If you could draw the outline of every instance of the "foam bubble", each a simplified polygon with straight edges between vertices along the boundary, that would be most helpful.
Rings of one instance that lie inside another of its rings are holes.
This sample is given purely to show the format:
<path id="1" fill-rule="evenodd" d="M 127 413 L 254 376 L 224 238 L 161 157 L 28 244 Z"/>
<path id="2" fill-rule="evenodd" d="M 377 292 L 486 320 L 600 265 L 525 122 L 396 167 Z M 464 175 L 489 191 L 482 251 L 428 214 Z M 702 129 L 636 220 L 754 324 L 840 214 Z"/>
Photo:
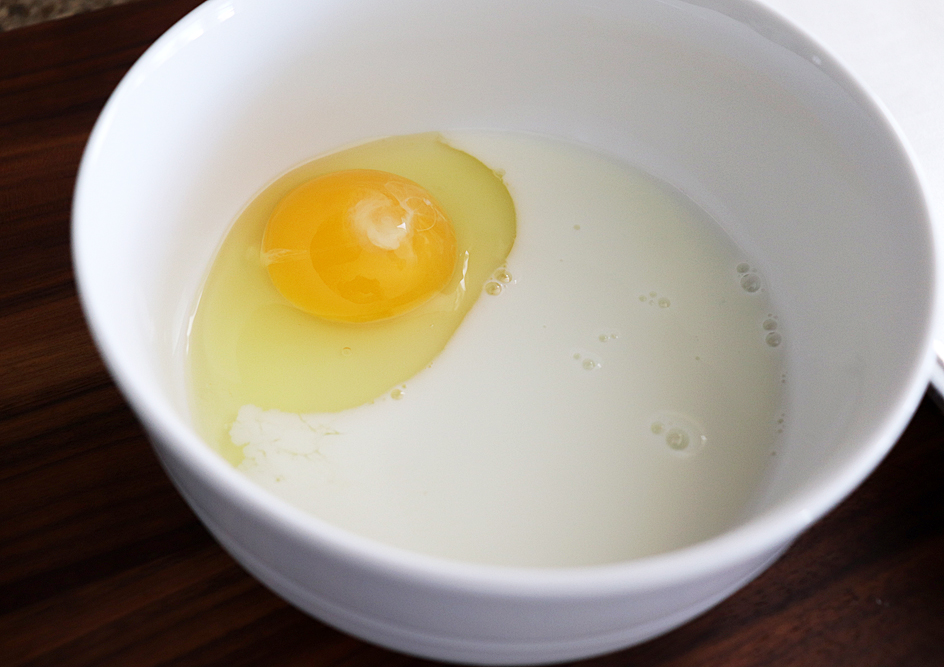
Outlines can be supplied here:
<path id="1" fill-rule="evenodd" d="M 653 417 L 649 425 L 649 430 L 654 440 L 671 452 L 688 456 L 694 454 L 706 445 L 708 441 L 704 428 L 692 418 L 673 411 L 662 411 Z"/>
<path id="2" fill-rule="evenodd" d="M 685 450 L 689 446 L 690 440 L 688 433 L 684 430 L 678 427 L 674 427 L 666 433 L 665 440 L 667 445 L 671 448 L 677 451 Z"/>
<path id="3" fill-rule="evenodd" d="M 741 279 L 740 283 L 742 288 L 749 293 L 754 293 L 761 289 L 761 282 L 759 277 L 755 274 L 746 274 Z"/>
<path id="4" fill-rule="evenodd" d="M 577 350 L 572 356 L 578 367 L 586 371 L 592 371 L 602 367 L 602 361 L 597 355 L 587 352 L 584 350 Z"/>

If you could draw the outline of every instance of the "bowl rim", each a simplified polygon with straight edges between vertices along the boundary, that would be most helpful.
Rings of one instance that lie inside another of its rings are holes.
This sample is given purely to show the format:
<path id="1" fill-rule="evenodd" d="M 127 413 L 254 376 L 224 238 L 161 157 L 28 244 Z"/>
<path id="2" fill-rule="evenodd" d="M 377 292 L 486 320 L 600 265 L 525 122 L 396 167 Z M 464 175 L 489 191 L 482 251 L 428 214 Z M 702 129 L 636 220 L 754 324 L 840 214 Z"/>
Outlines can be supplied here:
<path id="1" fill-rule="evenodd" d="M 124 76 L 97 119 L 80 161 L 72 207 L 71 248 L 79 301 L 99 353 L 118 387 L 151 435 L 203 482 L 247 511 L 323 550 L 370 569 L 445 588 L 473 590 L 502 596 L 559 597 L 606 596 L 678 585 L 720 572 L 781 549 L 847 497 L 877 466 L 894 445 L 920 403 L 937 360 L 932 341 L 942 319 L 937 297 L 944 292 L 942 261 L 944 251 L 926 181 L 913 150 L 892 115 L 842 61 L 798 25 L 757 0 L 677 0 L 681 3 L 714 10 L 740 21 L 724 8 L 739 8 L 781 24 L 792 38 L 813 46 L 833 80 L 840 85 L 879 123 L 903 158 L 921 205 L 932 245 L 933 273 L 920 354 L 916 354 L 907 373 L 906 390 L 883 416 L 878 428 L 832 479 L 807 486 L 763 512 L 714 537 L 671 551 L 617 563 L 569 567 L 530 567 L 481 564 L 438 557 L 391 546 L 337 527 L 280 499 L 245 477 L 206 445 L 152 384 L 128 371 L 110 345 L 106 314 L 88 287 L 91 265 L 84 252 L 83 235 L 94 220 L 86 213 L 89 183 L 114 118 L 121 113 L 122 102 L 144 79 L 189 42 L 203 34 L 192 27 L 228 19 L 245 0 L 209 0 L 188 13 L 153 43 Z"/>

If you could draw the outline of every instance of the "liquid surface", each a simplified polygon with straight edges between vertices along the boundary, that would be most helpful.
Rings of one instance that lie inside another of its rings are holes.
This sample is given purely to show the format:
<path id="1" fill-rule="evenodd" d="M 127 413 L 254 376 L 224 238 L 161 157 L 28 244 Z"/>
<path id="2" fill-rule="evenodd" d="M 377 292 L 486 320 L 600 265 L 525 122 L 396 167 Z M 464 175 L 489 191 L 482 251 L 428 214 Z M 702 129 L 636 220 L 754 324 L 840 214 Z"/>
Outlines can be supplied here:
<path id="1" fill-rule="evenodd" d="M 432 364 L 373 403 L 331 414 L 280 405 L 281 387 L 253 393 L 266 400 L 204 399 L 204 405 L 226 404 L 235 417 L 217 410 L 240 471 L 272 492 L 338 526 L 404 548 L 459 560 L 506 565 L 565 566 L 614 562 L 677 548 L 717 534 L 736 521 L 758 488 L 782 427 L 783 354 L 789 347 L 789 333 L 772 304 L 765 276 L 706 214 L 670 187 L 631 167 L 573 145 L 523 135 L 488 133 L 447 133 L 447 143 L 502 171 L 517 214 L 517 237 L 507 261 L 483 275 L 483 292 Z M 233 302 L 213 331 L 227 338 L 238 304 Z M 283 344 L 285 360 L 273 360 L 290 381 L 295 349 Z M 265 320 L 267 336 L 296 320 Z M 246 250 L 229 242 L 235 264 Z"/>

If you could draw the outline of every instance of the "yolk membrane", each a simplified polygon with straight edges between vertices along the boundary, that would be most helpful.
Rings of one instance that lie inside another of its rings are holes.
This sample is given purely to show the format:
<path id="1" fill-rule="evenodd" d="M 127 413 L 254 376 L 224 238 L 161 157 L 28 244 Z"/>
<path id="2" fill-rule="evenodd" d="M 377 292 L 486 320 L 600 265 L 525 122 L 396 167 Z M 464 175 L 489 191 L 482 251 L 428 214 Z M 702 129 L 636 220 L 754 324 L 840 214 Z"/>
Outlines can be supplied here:
<path id="1" fill-rule="evenodd" d="M 265 229 L 262 247 L 263 261 L 277 290 L 298 308 L 322 318 L 342 322 L 368 322 L 390 318 L 421 306 L 444 288 L 452 276 L 457 262 L 457 246 L 454 228 L 446 213 L 427 190 L 410 180 L 388 172 L 365 169 L 354 169 L 327 174 L 305 183 L 285 196 L 274 210 Z"/>

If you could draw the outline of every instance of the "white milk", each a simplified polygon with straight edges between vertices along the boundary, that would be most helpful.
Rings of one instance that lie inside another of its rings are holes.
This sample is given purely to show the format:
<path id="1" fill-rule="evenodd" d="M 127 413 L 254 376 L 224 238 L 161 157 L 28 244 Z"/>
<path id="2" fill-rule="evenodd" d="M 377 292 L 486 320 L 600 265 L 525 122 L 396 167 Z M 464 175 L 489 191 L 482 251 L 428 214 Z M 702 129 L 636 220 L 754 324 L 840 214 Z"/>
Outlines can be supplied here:
<path id="1" fill-rule="evenodd" d="M 340 527 L 403 548 L 466 561 L 513 565 L 564 566 L 613 562 L 677 548 L 717 534 L 735 521 L 756 493 L 783 429 L 783 360 L 790 334 L 779 320 L 764 275 L 704 212 L 670 187 L 633 168 L 577 146 L 520 134 L 458 132 L 445 134 L 450 143 L 503 172 L 518 213 L 518 237 L 508 261 L 508 280 L 497 295 L 483 294 L 440 357 L 391 396 L 343 413 L 301 416 L 245 406 L 230 432 L 235 444 L 244 447 L 243 473 L 274 493 Z"/>

